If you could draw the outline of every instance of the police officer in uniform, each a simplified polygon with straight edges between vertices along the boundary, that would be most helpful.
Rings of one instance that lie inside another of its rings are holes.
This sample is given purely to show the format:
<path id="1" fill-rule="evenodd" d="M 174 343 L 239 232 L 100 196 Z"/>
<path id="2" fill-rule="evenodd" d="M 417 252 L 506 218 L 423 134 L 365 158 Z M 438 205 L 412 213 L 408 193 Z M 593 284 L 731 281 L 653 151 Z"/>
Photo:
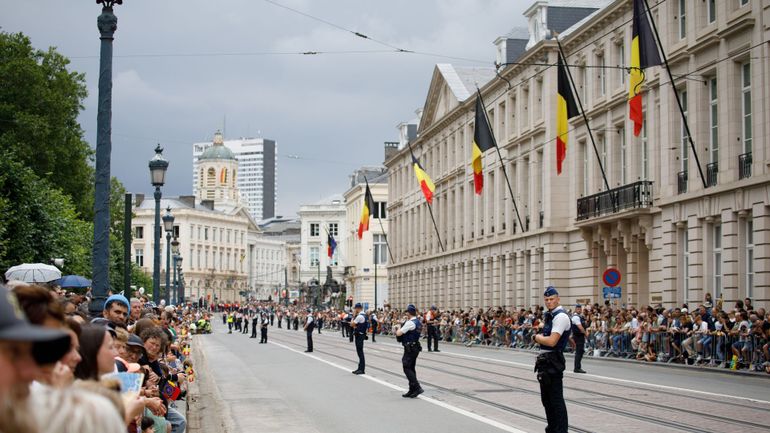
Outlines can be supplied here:
<path id="1" fill-rule="evenodd" d="M 544 304 L 548 310 L 544 315 L 544 326 L 541 334 L 537 334 L 533 340 L 540 345 L 540 352 L 537 358 L 535 368 L 541 391 L 541 401 L 545 409 L 547 421 L 546 433 L 567 433 L 568 425 L 568 416 L 563 394 L 563 372 L 565 368 L 565 360 L 563 352 L 568 342 L 571 330 L 571 320 L 560 304 L 559 294 L 554 287 L 550 286 L 544 291 Z"/>
<path id="2" fill-rule="evenodd" d="M 578 303 L 575 308 L 575 312 L 571 319 L 571 331 L 573 340 L 575 344 L 574 373 L 587 373 L 582 368 L 582 360 L 585 349 L 585 338 L 586 334 L 585 329 L 586 325 L 585 320 L 582 314 L 582 306 Z"/>
<path id="3" fill-rule="evenodd" d="M 354 307 L 354 314 L 355 318 L 352 320 L 351 325 L 354 335 L 356 351 L 359 361 L 357 369 L 351 373 L 358 375 L 365 374 L 364 340 L 367 338 L 368 322 L 365 315 L 362 311 L 363 307 L 361 303 L 356 303 Z"/>
<path id="4" fill-rule="evenodd" d="M 268 326 L 270 322 L 267 315 L 265 313 L 262 317 L 261 322 L 261 337 L 260 344 L 265 344 L 269 341 L 267 339 L 268 331 Z M 255 320 L 256 322 L 256 317 Z"/>
<path id="5" fill-rule="evenodd" d="M 437 307 L 434 305 L 430 307 L 430 311 L 425 316 L 427 327 L 427 339 L 428 351 L 440 352 L 438 348 L 438 339 L 439 335 L 437 323 Z"/>
<path id="6" fill-rule="evenodd" d="M 401 342 L 404 348 L 404 353 L 402 360 L 403 370 L 409 382 L 409 391 L 401 396 L 408 398 L 414 398 L 424 392 L 417 379 L 415 370 L 417 357 L 422 349 L 420 344 L 420 340 L 422 324 L 420 320 L 417 316 L 417 308 L 410 303 L 407 307 L 407 312 L 410 318 L 399 328 L 394 328 L 398 342 Z"/>
<path id="7" fill-rule="evenodd" d="M 256 338 L 258 321 L 258 316 L 253 316 L 252 319 L 252 333 L 250 337 L 251 338 Z"/>
<path id="8" fill-rule="evenodd" d="M 376 342 L 375 336 L 378 331 L 378 319 L 376 314 L 376 310 L 372 311 L 370 316 L 370 320 L 372 331 L 371 333 L 372 337 L 372 343 Z"/>
<path id="9" fill-rule="evenodd" d="M 310 353 L 313 352 L 313 331 L 315 326 L 314 319 L 312 312 L 308 307 L 307 312 L 306 322 L 304 326 L 304 330 L 306 331 L 307 339 L 307 348 L 306 353 Z M 299 320 L 295 318 L 295 323 Z"/>
<path id="10" fill-rule="evenodd" d="M 242 332 L 244 334 L 248 332 L 249 326 L 249 318 L 247 314 L 244 314 L 243 318 L 244 322 L 244 324 Z"/>

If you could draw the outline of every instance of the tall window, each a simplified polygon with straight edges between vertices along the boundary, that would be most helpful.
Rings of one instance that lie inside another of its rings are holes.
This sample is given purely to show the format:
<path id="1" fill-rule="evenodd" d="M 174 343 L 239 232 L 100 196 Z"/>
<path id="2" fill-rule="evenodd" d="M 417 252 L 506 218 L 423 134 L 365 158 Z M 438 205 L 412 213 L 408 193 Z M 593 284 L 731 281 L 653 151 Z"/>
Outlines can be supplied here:
<path id="1" fill-rule="evenodd" d="M 135 262 L 138 266 L 142 267 L 144 264 L 144 258 L 143 249 L 141 249 L 137 248 L 136 250 L 135 248 Z"/>
<path id="2" fill-rule="evenodd" d="M 648 141 L 647 126 L 647 122 L 644 122 L 642 128 L 641 165 L 641 177 L 643 181 L 649 179 L 649 150 Z"/>
<path id="3" fill-rule="evenodd" d="M 708 5 L 708 23 L 714 23 L 716 20 L 716 0 L 709 0 L 707 1 Z"/>
<path id="4" fill-rule="evenodd" d="M 144 227 L 140 226 L 136 226 L 134 232 L 134 238 L 137 239 L 143 239 Z"/>
<path id="5" fill-rule="evenodd" d="M 582 170 L 583 174 L 582 178 L 583 184 L 583 195 L 584 197 L 588 195 L 589 187 L 589 177 L 588 179 L 589 171 L 589 158 L 587 146 L 586 142 L 581 142 L 580 147 L 583 158 L 582 165 Z"/>
<path id="6" fill-rule="evenodd" d="M 626 159 L 627 150 L 625 132 L 624 128 L 619 128 L 620 152 L 620 181 L 621 185 L 625 185 L 627 182 L 627 166 Z"/>
<path id="7" fill-rule="evenodd" d="M 597 57 L 597 64 L 598 68 L 597 79 L 597 93 L 599 97 L 604 96 L 606 91 L 606 75 L 604 67 L 605 67 L 605 59 L 603 55 Z"/>
<path id="8" fill-rule="evenodd" d="M 601 157 L 602 165 L 605 172 L 606 173 L 610 172 L 608 164 L 608 157 L 607 140 L 605 135 L 601 135 L 599 139 L 600 143 L 599 142 L 599 146 Z"/>
<path id="9" fill-rule="evenodd" d="M 753 220 L 750 218 L 746 220 L 745 228 L 746 230 L 746 279 L 745 283 L 746 287 L 746 297 L 753 298 L 754 294 L 753 292 L 754 286 L 754 247 L 753 224 Z"/>
<path id="10" fill-rule="evenodd" d="M 741 65 L 742 87 L 742 107 L 743 129 L 743 152 L 746 153 L 752 152 L 752 109 L 751 86 L 751 69 L 749 61 Z"/>
<path id="11" fill-rule="evenodd" d="M 678 0 L 679 16 L 679 38 L 682 39 L 686 38 L 686 0 Z"/>
<path id="12" fill-rule="evenodd" d="M 318 223 L 311 223 L 310 226 L 310 236 L 313 237 L 318 237 L 320 232 L 320 224 Z"/>
<path id="13" fill-rule="evenodd" d="M 380 265 L 388 263 L 388 257 L 387 246 L 384 234 L 374 234 L 373 237 L 373 260 L 375 264 Z"/>
<path id="14" fill-rule="evenodd" d="M 721 298 L 722 288 L 722 232 L 720 223 L 713 226 L 713 285 L 714 291 L 713 295 L 715 299 Z"/>
<path id="15" fill-rule="evenodd" d="M 740 0 L 740 6 L 748 5 L 747 4 L 751 1 L 749 0 Z"/>
<path id="16" fill-rule="evenodd" d="M 618 45 L 617 43 L 617 65 L 622 67 L 626 65 L 625 54 L 625 43 L 622 39 Z M 625 84 L 626 70 L 622 69 L 617 69 L 619 80 L 619 86 L 624 88 Z"/>
<path id="17" fill-rule="evenodd" d="M 688 171 L 689 152 L 688 145 L 688 141 L 687 130 L 684 119 L 686 119 L 688 110 L 687 93 L 688 91 L 684 90 L 680 92 L 680 97 L 684 115 L 682 120 L 680 121 L 681 143 L 681 171 Z"/>
<path id="18" fill-rule="evenodd" d="M 209 236 L 209 230 L 210 229 L 206 228 L 204 230 L 204 240 L 208 240 Z"/>
<path id="19" fill-rule="evenodd" d="M 309 262 L 311 267 L 315 267 L 319 266 L 319 247 L 315 246 L 309 248 Z"/>
<path id="20" fill-rule="evenodd" d="M 328 229 L 331 236 L 336 237 L 334 238 L 338 237 L 339 233 L 338 223 L 329 223 Z"/>
<path id="21" fill-rule="evenodd" d="M 710 161 L 713 163 L 718 162 L 719 158 L 718 127 L 718 113 L 717 90 L 717 78 L 711 78 L 708 83 L 709 87 L 710 107 Z"/>
<path id="22" fill-rule="evenodd" d="M 682 285 L 683 289 L 684 301 L 686 304 L 689 300 L 689 285 L 690 281 L 689 268 L 690 260 L 689 241 L 689 237 L 688 230 L 686 227 L 683 232 L 682 240 L 683 242 L 683 280 Z"/>
<path id="23" fill-rule="evenodd" d="M 386 210 L 387 204 L 387 202 L 374 202 L 374 208 L 371 213 L 372 218 L 380 218 L 385 219 L 387 216 Z"/>

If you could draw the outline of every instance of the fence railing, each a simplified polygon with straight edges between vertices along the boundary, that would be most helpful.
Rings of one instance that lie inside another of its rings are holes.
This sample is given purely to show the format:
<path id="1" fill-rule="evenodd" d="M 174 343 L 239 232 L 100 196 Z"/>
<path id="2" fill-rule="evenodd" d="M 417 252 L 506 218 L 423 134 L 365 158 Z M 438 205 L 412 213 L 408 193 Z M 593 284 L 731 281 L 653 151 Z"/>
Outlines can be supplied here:
<path id="1" fill-rule="evenodd" d="M 707 175 L 706 173 L 707 186 L 710 187 L 716 186 L 718 182 L 718 173 L 719 171 L 718 162 L 713 162 L 708 164 L 707 165 Z"/>
<path id="2" fill-rule="evenodd" d="M 652 182 L 648 181 L 640 181 L 590 196 L 581 198 L 577 200 L 577 220 L 580 221 L 608 214 L 616 213 L 624 210 L 631 209 L 647 208 L 652 206 Z"/>
<path id="3" fill-rule="evenodd" d="M 751 177 L 751 167 L 753 160 L 752 156 L 752 152 L 749 152 L 739 155 L 738 159 L 739 159 L 738 163 L 739 167 L 739 180 Z"/>

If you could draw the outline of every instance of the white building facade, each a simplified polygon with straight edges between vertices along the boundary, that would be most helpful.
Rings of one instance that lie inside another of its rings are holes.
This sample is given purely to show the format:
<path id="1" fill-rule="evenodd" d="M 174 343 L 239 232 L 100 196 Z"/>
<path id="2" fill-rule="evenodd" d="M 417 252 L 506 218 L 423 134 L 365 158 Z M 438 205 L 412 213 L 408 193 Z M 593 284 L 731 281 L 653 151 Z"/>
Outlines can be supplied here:
<path id="1" fill-rule="evenodd" d="M 285 275 L 287 268 L 287 244 L 283 241 L 269 238 L 264 236 L 260 233 L 255 233 L 252 237 L 250 246 L 253 250 L 252 274 L 250 276 L 250 286 L 254 292 L 256 299 L 262 300 L 266 300 L 271 297 L 276 299 L 286 280 Z"/>
<path id="2" fill-rule="evenodd" d="M 262 138 L 244 138 L 232 140 L 225 140 L 220 132 L 216 132 L 213 142 L 202 142 L 193 144 L 193 194 L 199 196 L 198 180 L 201 175 L 199 165 L 199 157 L 215 142 L 219 142 L 232 151 L 239 164 L 239 171 L 237 176 L 236 183 L 242 203 L 249 211 L 255 220 L 265 219 L 275 216 L 275 209 L 277 197 L 277 143 L 273 140 Z"/>
<path id="3" fill-rule="evenodd" d="M 601 66 L 630 64 L 632 1 L 593 2 L 602 7 L 558 32 L 603 163 L 613 193 L 607 194 L 583 118 L 571 118 L 564 172 L 556 176 L 556 68 L 528 64 L 557 63 L 557 42 L 538 36 L 542 27 L 549 28 L 547 2 L 537 2 L 527 13 L 534 32 L 526 50 L 513 60 L 523 64 L 507 66 L 499 72 L 505 80 L 493 79 L 495 70 L 471 70 L 445 65 L 436 66 L 413 150 L 436 185 L 433 209 L 446 250 L 441 251 L 413 171 L 408 149 L 385 161 L 390 174 L 388 207 L 394 262 L 389 267 L 390 301 L 397 308 L 412 302 L 423 308 L 435 303 L 445 308 L 527 307 L 542 302 L 542 288 L 556 285 L 565 304 L 602 302 L 602 273 L 610 265 L 622 272 L 622 304 L 634 305 L 699 303 L 708 292 L 729 307 L 737 299 L 754 298 L 754 305 L 767 306 L 770 295 L 770 111 L 770 25 L 766 1 L 753 0 L 706 2 L 687 0 L 661 3 L 653 12 L 682 99 L 708 188 L 704 188 L 664 67 L 647 68 L 643 102 L 645 127 L 637 138 L 628 117 L 628 74 L 623 68 L 602 70 Z M 483 156 L 484 186 L 482 196 L 475 195 L 470 163 L 474 125 L 475 81 L 479 84 L 523 223 L 518 222 L 497 154 L 493 149 Z"/>
<path id="4" fill-rule="evenodd" d="M 388 298 L 388 287 L 387 268 L 389 261 L 387 245 L 387 204 L 388 196 L 387 173 L 385 169 L 359 169 L 351 177 L 351 187 L 344 195 L 348 230 L 345 237 L 346 249 L 346 269 L 345 280 L 348 294 L 353 297 L 353 302 L 361 302 L 367 310 L 382 307 Z M 374 208 L 370 209 L 369 230 L 364 232 L 361 239 L 358 239 L 358 230 L 361 219 L 366 184 L 364 176 L 368 179 L 371 193 L 374 201 Z"/>
<path id="5" fill-rule="evenodd" d="M 314 204 L 300 206 L 299 214 L 301 226 L 300 261 L 300 282 L 309 285 L 312 280 L 324 285 L 327 273 L 327 267 L 331 267 L 333 278 L 342 284 L 345 265 L 346 244 L 345 240 L 348 229 L 345 204 L 341 195 L 333 195 Z M 328 234 L 332 234 L 337 244 L 334 254 L 330 259 L 328 255 Z"/>

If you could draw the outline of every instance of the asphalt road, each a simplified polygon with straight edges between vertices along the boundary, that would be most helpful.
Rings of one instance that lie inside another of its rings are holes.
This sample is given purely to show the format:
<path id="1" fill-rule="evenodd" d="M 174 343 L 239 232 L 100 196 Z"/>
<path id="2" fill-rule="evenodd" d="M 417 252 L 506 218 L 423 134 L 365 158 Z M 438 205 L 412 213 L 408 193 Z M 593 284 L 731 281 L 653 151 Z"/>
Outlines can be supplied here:
<path id="1" fill-rule="evenodd" d="M 205 393 L 206 420 L 227 432 L 338 432 L 342 431 L 397 432 L 432 430 L 446 432 L 494 432 L 543 431 L 545 425 L 538 385 L 532 371 L 534 354 L 505 350 L 443 345 L 441 353 L 421 353 L 417 370 L 426 392 L 420 399 L 402 399 L 406 384 L 400 363 L 401 348 L 391 339 L 379 337 L 377 343 L 366 342 L 367 376 L 355 376 L 350 373 L 357 365 L 354 346 L 337 333 L 314 334 L 315 353 L 305 354 L 305 332 L 273 328 L 269 332 L 270 344 L 264 345 L 246 335 L 228 334 L 221 324 L 214 324 L 214 334 L 195 337 L 198 378 Z M 770 381 L 763 378 L 728 375 L 692 369 L 669 368 L 589 359 L 583 362 L 588 375 L 565 374 L 565 388 L 571 431 L 596 432 L 616 432 L 619 427 L 647 432 L 716 431 L 770 432 Z"/>

